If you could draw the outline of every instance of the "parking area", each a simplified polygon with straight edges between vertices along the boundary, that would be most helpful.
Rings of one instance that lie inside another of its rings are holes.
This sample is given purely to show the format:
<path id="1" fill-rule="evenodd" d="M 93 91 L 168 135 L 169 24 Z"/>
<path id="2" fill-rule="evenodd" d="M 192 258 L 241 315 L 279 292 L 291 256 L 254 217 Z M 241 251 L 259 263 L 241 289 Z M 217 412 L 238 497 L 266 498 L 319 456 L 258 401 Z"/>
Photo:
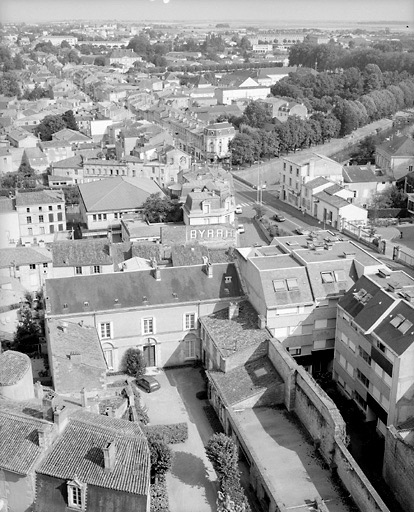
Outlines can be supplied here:
<path id="1" fill-rule="evenodd" d="M 171 446 L 175 454 L 172 470 L 167 476 L 167 485 L 171 512 L 216 512 L 216 475 L 205 454 L 204 447 L 213 432 L 203 408 L 207 404 L 207 400 L 199 400 L 196 396 L 196 392 L 204 390 L 204 383 L 199 368 L 185 367 L 184 368 L 168 369 L 159 372 L 153 375 L 161 383 L 161 388 L 153 393 L 142 393 L 143 400 L 147 406 L 150 424 L 167 424 L 183 422 L 187 422 L 189 435 L 187 442 Z"/>

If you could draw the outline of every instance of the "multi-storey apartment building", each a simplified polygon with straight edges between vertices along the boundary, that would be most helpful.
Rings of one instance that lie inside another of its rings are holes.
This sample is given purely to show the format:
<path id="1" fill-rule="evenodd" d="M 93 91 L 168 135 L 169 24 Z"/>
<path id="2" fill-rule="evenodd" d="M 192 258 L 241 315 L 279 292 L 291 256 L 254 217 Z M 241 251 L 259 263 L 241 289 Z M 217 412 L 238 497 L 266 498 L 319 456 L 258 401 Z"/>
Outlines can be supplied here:
<path id="1" fill-rule="evenodd" d="M 323 372 L 331 369 L 334 352 L 336 317 L 336 309 L 338 301 L 361 275 L 376 273 L 384 264 L 352 242 L 340 240 L 327 231 L 307 236 L 284 237 L 276 238 L 271 246 L 259 248 L 240 248 L 236 250 L 236 260 L 250 301 L 273 336 L 279 340 L 295 359 L 313 373 Z"/>
<path id="2" fill-rule="evenodd" d="M 335 340 L 334 378 L 348 396 L 352 397 L 364 414 L 367 421 L 376 421 L 378 430 L 384 435 L 387 426 L 400 424 L 414 415 L 414 342 L 414 279 L 402 271 L 392 271 L 380 268 L 377 274 L 363 275 L 338 303 L 338 311 Z"/>

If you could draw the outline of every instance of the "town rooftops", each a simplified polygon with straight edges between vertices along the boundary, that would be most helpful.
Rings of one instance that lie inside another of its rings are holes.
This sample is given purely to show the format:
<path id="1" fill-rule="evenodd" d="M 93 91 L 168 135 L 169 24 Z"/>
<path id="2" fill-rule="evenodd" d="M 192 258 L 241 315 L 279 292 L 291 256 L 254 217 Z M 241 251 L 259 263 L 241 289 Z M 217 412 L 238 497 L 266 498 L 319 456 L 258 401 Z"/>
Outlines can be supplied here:
<path id="1" fill-rule="evenodd" d="M 211 371 L 207 373 L 219 391 L 220 395 L 226 406 L 233 406 L 249 398 L 264 392 L 271 394 L 274 389 L 284 383 L 282 379 L 266 355 L 252 362 L 249 362 L 227 372 Z"/>
<path id="2" fill-rule="evenodd" d="M 27 355 L 16 351 L 8 350 L 0 355 L 0 386 L 10 386 L 18 382 L 27 372 L 31 367 L 31 362 Z"/>
<path id="3" fill-rule="evenodd" d="M 65 128 L 53 134 L 52 137 L 53 140 L 72 142 L 92 142 L 91 138 L 77 131 Z"/>
<path id="4" fill-rule="evenodd" d="M 330 183 L 327 179 L 321 176 L 316 178 L 315 178 L 305 183 L 304 186 L 309 189 L 312 190 L 321 186 L 326 185 Z"/>
<path id="5" fill-rule="evenodd" d="M 8 268 L 13 266 L 18 267 L 33 264 L 47 263 L 52 261 L 51 253 L 47 249 L 40 247 L 37 248 L 33 247 L 25 247 L 17 247 L 0 249 L 0 268 Z"/>
<path id="6" fill-rule="evenodd" d="M 314 193 L 314 198 L 318 199 L 323 202 L 328 204 L 336 208 L 342 208 L 350 205 L 350 203 L 343 198 L 339 196 L 329 194 L 324 190 L 315 194 Z"/>
<path id="7" fill-rule="evenodd" d="M 44 449 L 39 445 L 38 430 L 51 430 L 52 426 L 45 421 L 31 417 L 21 413 L 7 409 L 7 404 L 2 403 L 0 410 L 0 468 L 15 473 L 22 475 L 26 475 L 31 471 Z"/>
<path id="8" fill-rule="evenodd" d="M 353 166 L 343 166 L 343 177 L 345 183 L 353 183 L 386 182 L 392 180 L 389 176 L 381 175 L 376 175 L 372 168 L 365 166 L 351 165 Z"/>
<path id="9" fill-rule="evenodd" d="M 79 191 L 88 212 L 133 209 L 139 208 L 151 194 L 158 193 L 163 195 L 162 191 L 155 182 L 149 179 L 138 178 L 114 177 L 88 183 L 79 184 Z"/>
<path id="10" fill-rule="evenodd" d="M 89 313 L 95 311 L 108 311 L 123 308 L 178 304 L 188 302 L 223 300 L 239 297 L 243 295 L 237 272 L 233 264 L 211 264 L 212 277 L 208 277 L 205 265 L 200 265 L 189 267 L 180 267 L 158 268 L 159 280 L 155 279 L 155 270 L 144 270 L 133 272 L 80 276 L 75 279 L 71 278 L 64 278 L 47 280 L 45 293 L 48 315 L 60 315 Z"/>
<path id="11" fill-rule="evenodd" d="M 63 192 L 56 190 L 41 190 L 41 191 L 18 193 L 16 196 L 16 207 L 36 205 L 51 204 L 64 203 L 65 200 Z"/>
<path id="12" fill-rule="evenodd" d="M 236 312 L 236 316 L 229 319 L 229 309 L 226 308 L 207 316 L 202 317 L 202 321 L 207 330 L 212 337 L 217 348 L 223 357 L 227 357 L 246 348 L 266 342 L 269 338 L 269 333 L 265 330 L 259 329 L 258 322 L 258 315 L 249 302 L 244 301 L 236 305 L 230 306 L 230 312 L 233 308 Z"/>
<path id="13" fill-rule="evenodd" d="M 51 244 L 51 249 L 54 267 L 68 267 L 90 265 L 111 265 L 113 260 L 110 254 L 110 249 L 108 240 L 104 239 L 87 239 L 83 240 L 72 240 L 55 242 Z"/>
<path id="14" fill-rule="evenodd" d="M 326 156 L 312 152 L 302 152 L 300 153 L 284 157 L 286 161 L 294 163 L 296 165 L 305 165 L 309 164 L 309 162 L 313 160 L 317 160 L 321 161 L 322 160 L 329 164 L 340 165 L 335 161 Z"/>
<path id="15" fill-rule="evenodd" d="M 38 473 L 69 481 L 76 477 L 83 483 L 109 489 L 143 495 L 149 493 L 149 469 L 150 465 L 148 444 L 138 424 L 101 415 L 81 411 L 76 413 L 70 418 L 69 423 L 60 437 L 36 471 Z M 115 442 L 116 458 L 114 468 L 110 471 L 105 470 L 103 449 L 111 442 Z"/>
<path id="16" fill-rule="evenodd" d="M 52 166 L 54 170 L 63 169 L 79 169 L 83 167 L 83 159 L 81 155 L 76 155 L 71 157 L 52 163 Z"/>

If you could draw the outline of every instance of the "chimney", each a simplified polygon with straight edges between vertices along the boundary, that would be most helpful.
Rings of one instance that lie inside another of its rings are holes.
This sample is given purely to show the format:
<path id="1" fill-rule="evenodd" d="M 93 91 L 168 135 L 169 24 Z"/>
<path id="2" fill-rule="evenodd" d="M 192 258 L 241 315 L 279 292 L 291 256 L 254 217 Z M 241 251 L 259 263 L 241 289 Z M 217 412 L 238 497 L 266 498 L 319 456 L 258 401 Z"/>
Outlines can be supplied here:
<path id="1" fill-rule="evenodd" d="M 43 391 L 43 387 L 39 380 L 34 385 L 34 392 L 35 396 L 37 399 L 41 399 L 43 400 L 44 393 Z"/>
<path id="2" fill-rule="evenodd" d="M 62 406 L 55 407 L 53 411 L 53 421 L 54 423 L 57 427 L 59 433 L 61 433 L 65 427 L 68 421 L 68 410 L 66 406 L 62 405 Z"/>
<path id="3" fill-rule="evenodd" d="M 111 441 L 106 444 L 103 449 L 104 459 L 104 466 L 105 472 L 112 472 L 114 469 L 116 461 L 116 448 L 115 441 Z"/>
<path id="4" fill-rule="evenodd" d="M 83 408 L 89 407 L 88 406 L 88 399 L 86 389 L 83 387 L 81 390 L 80 394 L 81 396 L 81 404 Z"/>
<path id="5" fill-rule="evenodd" d="M 258 325 L 259 329 L 265 329 L 266 327 L 266 320 L 264 315 L 258 315 Z"/>
<path id="6" fill-rule="evenodd" d="M 43 426 L 38 429 L 37 428 L 38 440 L 38 445 L 39 447 L 45 449 L 49 447 L 50 441 L 49 433 L 47 425 L 43 425 Z"/>
<path id="7" fill-rule="evenodd" d="M 53 410 L 55 399 L 55 395 L 53 392 L 49 391 L 48 393 L 43 396 L 42 403 L 43 415 L 43 419 L 50 420 L 48 421 L 53 421 Z"/>
<path id="8" fill-rule="evenodd" d="M 230 302 L 229 306 L 228 313 L 229 320 L 231 320 L 238 317 L 239 315 L 239 304 L 235 302 Z"/>

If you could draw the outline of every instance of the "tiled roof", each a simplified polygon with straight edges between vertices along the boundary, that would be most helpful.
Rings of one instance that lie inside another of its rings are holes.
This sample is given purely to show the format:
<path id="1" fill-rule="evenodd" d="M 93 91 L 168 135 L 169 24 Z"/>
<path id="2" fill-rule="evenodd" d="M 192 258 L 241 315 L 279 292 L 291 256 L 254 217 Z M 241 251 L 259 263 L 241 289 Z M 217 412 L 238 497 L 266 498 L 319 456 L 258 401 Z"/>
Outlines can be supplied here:
<path id="1" fill-rule="evenodd" d="M 265 330 L 258 329 L 258 316 L 256 312 L 249 302 L 244 301 L 239 304 L 239 312 L 238 316 L 230 320 L 228 307 L 210 315 L 202 317 L 204 324 L 214 340 L 216 346 L 224 357 L 230 356 L 236 352 L 255 345 L 259 345 L 269 339 L 269 333 Z"/>
<path id="2" fill-rule="evenodd" d="M 33 264 L 47 263 L 52 261 L 51 255 L 48 250 L 44 248 L 22 247 L 10 248 L 0 249 L 0 268 L 7 268 L 13 265 L 17 266 L 21 266 Z"/>
<path id="3" fill-rule="evenodd" d="M 53 279 L 47 280 L 45 296 L 49 298 L 50 314 L 55 315 L 88 311 L 98 311 L 132 307 L 145 307 L 165 304 L 169 305 L 195 301 L 227 299 L 243 296 L 236 269 L 233 264 L 212 264 L 213 277 L 209 278 L 206 274 L 203 266 L 160 268 L 160 274 L 161 278 L 158 282 L 153 276 L 153 272 L 146 270 L 124 273 L 102 274 L 86 276 L 80 276 L 75 279 L 71 278 Z M 224 282 L 226 275 L 231 277 L 231 283 Z M 66 303 L 68 308 L 63 308 Z"/>
<path id="4" fill-rule="evenodd" d="M 67 427 L 55 445 L 38 468 L 36 472 L 65 480 L 71 480 L 76 477 L 83 483 L 114 490 L 143 495 L 147 495 L 149 491 L 149 477 L 150 459 L 147 441 L 138 425 L 135 423 L 81 411 L 72 416 Z M 115 442 L 116 450 L 116 462 L 112 471 L 105 471 L 104 462 L 103 448 L 110 442 Z"/>
<path id="5" fill-rule="evenodd" d="M 249 363 L 247 363 L 227 372 L 208 371 L 208 374 L 218 389 L 221 397 L 227 406 L 233 406 L 242 401 L 265 391 L 270 394 L 274 388 L 282 384 L 282 379 L 267 356 L 266 356 Z"/>
<path id="6" fill-rule="evenodd" d="M 45 421 L 37 419 L 9 410 L 2 404 L 0 411 L 0 468 L 23 475 L 27 475 L 31 470 L 41 454 L 42 449 L 39 445 L 38 438 L 38 430 L 48 429 L 50 430 L 52 426 Z"/>
<path id="7" fill-rule="evenodd" d="M 19 206 L 26 206 L 59 203 L 64 203 L 64 198 L 60 191 L 42 190 L 42 191 L 18 193 L 16 197 L 16 204 L 19 208 Z"/>
<path id="8" fill-rule="evenodd" d="M 164 194 L 155 182 L 149 179 L 141 178 L 130 179 L 122 177 L 115 177 L 87 183 L 79 184 L 79 190 L 88 212 L 133 209 L 140 207 L 151 194 L 157 193 Z"/>
<path id="9" fill-rule="evenodd" d="M 25 376 L 29 369 L 31 369 L 31 365 L 30 358 L 25 354 L 10 350 L 0 354 L 0 385 L 5 386 L 9 386 L 17 383 L 21 378 Z"/>
<path id="10" fill-rule="evenodd" d="M 67 128 L 65 128 L 53 134 L 53 140 L 66 141 L 70 142 L 75 141 L 83 141 L 87 142 L 92 140 L 91 138 L 77 131 L 72 130 Z"/>
<path id="11" fill-rule="evenodd" d="M 53 163 L 52 165 L 53 169 L 61 169 L 59 168 L 68 169 L 74 168 L 77 169 L 82 168 L 82 164 L 83 160 L 81 155 L 77 155 L 70 157 Z"/>
<path id="12" fill-rule="evenodd" d="M 54 267 L 68 267 L 90 265 L 111 265 L 113 260 L 110 254 L 110 247 L 107 239 L 97 240 L 86 240 L 72 240 L 55 242 L 51 244 L 51 248 Z"/>
<path id="13" fill-rule="evenodd" d="M 71 352 L 80 353 L 82 356 L 82 364 L 87 366 L 105 369 L 107 368 L 104 358 L 99 338 L 96 329 L 91 326 L 70 322 L 66 322 L 51 319 L 48 323 L 48 327 L 50 331 L 50 344 L 51 354 L 53 358 L 57 358 L 61 360 L 60 365 L 65 364 L 65 360 L 69 361 L 68 357 Z"/>
<path id="14" fill-rule="evenodd" d="M 316 198 L 336 208 L 340 208 L 351 205 L 350 204 L 350 203 L 341 197 L 329 194 L 324 191 L 314 194 L 314 198 Z"/>
<path id="15" fill-rule="evenodd" d="M 381 149 L 393 156 L 414 156 L 414 141 L 411 137 L 405 136 L 395 136 L 389 141 L 387 141 L 380 145 L 380 149 Z"/>

